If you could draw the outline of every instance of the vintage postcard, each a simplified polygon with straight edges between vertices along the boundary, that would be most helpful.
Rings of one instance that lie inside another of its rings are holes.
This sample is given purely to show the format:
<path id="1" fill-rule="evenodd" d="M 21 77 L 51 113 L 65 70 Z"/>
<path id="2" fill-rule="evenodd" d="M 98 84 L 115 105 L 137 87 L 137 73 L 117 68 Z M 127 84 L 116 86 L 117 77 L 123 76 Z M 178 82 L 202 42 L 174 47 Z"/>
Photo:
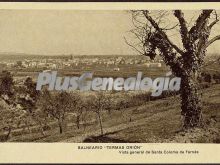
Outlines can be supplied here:
<path id="1" fill-rule="evenodd" d="M 159 2 L 155 3 L 143 2 L 93 3 L 2 3 L 0 5 L 0 163 L 220 163 L 220 26 L 220 3 L 165 3 Z"/>

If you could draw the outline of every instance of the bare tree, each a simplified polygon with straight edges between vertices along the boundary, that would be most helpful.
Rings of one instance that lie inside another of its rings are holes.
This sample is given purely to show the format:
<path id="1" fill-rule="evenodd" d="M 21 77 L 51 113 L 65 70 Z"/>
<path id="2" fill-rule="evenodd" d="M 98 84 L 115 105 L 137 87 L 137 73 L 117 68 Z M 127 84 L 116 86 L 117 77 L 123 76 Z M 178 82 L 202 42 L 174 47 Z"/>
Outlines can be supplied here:
<path id="1" fill-rule="evenodd" d="M 92 97 L 91 98 L 88 102 L 88 106 L 89 106 L 91 111 L 95 112 L 98 118 L 99 125 L 100 127 L 100 132 L 102 136 L 104 134 L 102 122 L 102 114 L 104 110 L 108 111 L 109 112 L 110 101 L 109 96 L 102 92 L 99 92 L 98 94 Z"/>
<path id="2" fill-rule="evenodd" d="M 50 117 L 56 120 L 57 120 L 58 125 L 60 134 L 64 133 L 63 132 L 63 126 L 66 116 L 67 113 L 71 111 L 72 108 L 75 103 L 75 100 L 73 96 L 69 93 L 65 92 L 55 93 L 51 93 L 48 91 L 44 91 L 38 103 L 41 110 Z"/>
<path id="3" fill-rule="evenodd" d="M 130 31 L 135 35 L 137 42 L 136 44 L 126 41 L 126 43 L 140 53 L 153 59 L 158 55 L 161 56 L 166 65 L 170 67 L 172 71 L 176 76 L 181 77 L 181 107 L 182 111 L 181 113 L 184 117 L 184 127 L 187 128 L 194 127 L 202 125 L 202 113 L 201 98 L 198 81 L 201 75 L 201 69 L 204 63 L 204 59 L 208 46 L 220 39 L 220 34 L 210 39 L 211 30 L 214 26 L 219 21 L 217 13 L 215 10 L 202 10 L 194 21 L 193 17 L 188 23 L 183 11 L 179 10 L 169 11 L 153 11 L 143 10 L 141 11 L 132 11 L 132 19 L 135 27 L 136 28 Z M 178 35 L 182 43 L 178 45 L 175 41 L 175 44 L 170 38 L 174 35 Z M 171 19 L 165 19 L 168 15 L 173 17 L 177 23 L 170 26 L 172 24 Z M 169 30 L 174 30 L 176 34 L 169 35 Z M 168 22 L 167 26 L 164 25 Z"/>
<path id="4" fill-rule="evenodd" d="M 75 104 L 73 106 L 72 110 L 76 115 L 76 119 L 75 124 L 76 122 L 77 129 L 80 129 L 80 121 L 83 120 L 84 120 L 84 113 L 86 113 L 86 108 L 87 108 L 85 104 L 85 102 L 81 97 L 81 96 L 75 93 L 74 96 L 74 100 Z"/>

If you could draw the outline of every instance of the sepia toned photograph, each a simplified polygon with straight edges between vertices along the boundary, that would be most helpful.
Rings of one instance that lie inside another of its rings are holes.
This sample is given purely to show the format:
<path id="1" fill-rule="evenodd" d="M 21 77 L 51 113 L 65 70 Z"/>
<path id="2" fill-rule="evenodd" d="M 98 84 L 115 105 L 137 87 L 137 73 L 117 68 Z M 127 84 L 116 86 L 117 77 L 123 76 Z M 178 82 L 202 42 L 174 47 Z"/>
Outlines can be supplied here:
<path id="1" fill-rule="evenodd" d="M 220 11 L 216 10 L 105 10 L 76 10 L 0 9 L 0 142 L 69 143 L 220 143 Z"/>

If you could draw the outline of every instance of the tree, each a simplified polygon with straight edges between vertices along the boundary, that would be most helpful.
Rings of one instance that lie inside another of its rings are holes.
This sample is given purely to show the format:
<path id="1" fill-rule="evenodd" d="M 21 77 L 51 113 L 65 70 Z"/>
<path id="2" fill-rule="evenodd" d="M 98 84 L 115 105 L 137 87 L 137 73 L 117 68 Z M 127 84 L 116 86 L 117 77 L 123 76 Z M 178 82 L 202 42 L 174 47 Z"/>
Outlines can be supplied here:
<path id="1" fill-rule="evenodd" d="M 74 96 L 75 98 L 75 105 L 73 111 L 76 115 L 76 125 L 79 130 L 80 128 L 80 120 L 84 120 L 82 121 L 85 122 L 85 116 L 87 107 L 85 101 L 81 99 L 81 98 L 80 96 L 75 94 Z M 85 127 L 84 128 L 85 130 Z"/>
<path id="2" fill-rule="evenodd" d="M 192 25 L 193 19 L 191 19 L 188 23 L 183 11 L 179 10 L 169 11 L 156 11 L 154 12 L 146 10 L 140 11 L 132 11 L 132 19 L 134 23 L 135 29 L 131 30 L 132 34 L 134 34 L 138 43 L 136 44 L 130 43 L 125 39 L 126 43 L 140 53 L 153 59 L 158 55 L 160 55 L 167 66 L 169 66 L 172 71 L 176 76 L 181 77 L 181 87 L 180 92 L 181 98 L 181 113 L 184 117 L 184 127 L 187 128 L 202 126 L 202 115 L 201 96 L 199 92 L 199 85 L 198 81 L 201 75 L 201 69 L 203 64 L 207 49 L 211 44 L 220 39 L 220 34 L 210 39 L 211 30 L 219 20 L 216 11 L 212 10 L 202 10 Z M 171 34 L 168 32 L 172 30 L 176 31 L 179 36 L 181 43 L 179 46 L 170 39 Z M 169 26 L 172 22 L 170 17 L 172 17 L 176 20 L 176 24 Z M 169 25 L 165 24 L 168 22 Z"/>
<path id="3" fill-rule="evenodd" d="M 13 77 L 10 72 L 6 71 L 2 71 L 2 73 L 0 75 L 0 94 L 1 96 L 5 95 L 3 96 L 11 97 L 13 94 L 14 84 Z"/>
<path id="4" fill-rule="evenodd" d="M 40 95 L 40 91 L 36 90 L 36 84 L 37 83 L 33 82 L 32 78 L 28 77 L 24 82 L 24 85 L 16 88 L 17 98 L 16 97 L 17 103 L 18 103 L 22 105 L 24 109 L 31 113 L 36 109 L 36 105 L 38 98 L 39 100 Z"/>
<path id="5" fill-rule="evenodd" d="M 10 72 L 6 71 L 2 71 L 0 74 L 0 97 L 5 103 L 7 107 L 5 107 L 1 105 L 0 108 L 0 121 L 1 131 L 2 129 L 7 132 L 3 139 L 0 140 L 6 141 L 10 138 L 11 132 L 15 124 L 15 122 L 17 122 L 20 116 L 24 114 L 19 112 L 19 110 L 14 108 L 14 102 L 12 98 L 13 98 L 14 90 L 14 84 L 13 77 Z"/>
<path id="6" fill-rule="evenodd" d="M 58 121 L 57 122 L 59 127 L 59 131 L 61 135 L 63 132 L 64 120 L 65 122 L 66 114 L 69 112 L 75 107 L 78 99 L 69 93 L 68 92 L 50 93 L 49 91 L 45 90 L 41 96 L 38 103 L 41 110 L 50 117 Z"/>
<path id="7" fill-rule="evenodd" d="M 24 85 L 26 89 L 25 88 L 26 93 L 28 93 L 33 100 L 35 103 L 36 101 L 40 95 L 40 91 L 38 90 L 36 90 L 36 84 L 31 77 L 27 77 L 24 83 Z"/>
<path id="8" fill-rule="evenodd" d="M 90 110 L 96 113 L 96 115 L 97 115 L 100 128 L 100 132 L 102 136 L 104 134 L 103 130 L 102 119 L 102 114 L 104 110 L 107 110 L 109 113 L 110 100 L 108 95 L 103 93 L 104 92 L 99 92 L 88 101 L 88 107 L 90 107 Z"/>
<path id="9" fill-rule="evenodd" d="M 46 117 L 42 112 L 38 110 L 36 105 L 41 93 L 39 93 L 41 92 L 36 90 L 36 83 L 29 77 L 28 76 L 25 80 L 23 85 L 16 88 L 15 87 L 16 99 L 16 103 L 22 106 L 23 110 L 24 110 L 27 112 L 25 116 L 23 117 L 23 121 L 27 128 L 28 128 L 29 132 L 31 132 L 30 128 L 30 124 L 34 121 L 38 124 L 40 125 L 41 134 L 44 136 L 45 135 L 43 129 L 43 119 L 47 118 Z"/>

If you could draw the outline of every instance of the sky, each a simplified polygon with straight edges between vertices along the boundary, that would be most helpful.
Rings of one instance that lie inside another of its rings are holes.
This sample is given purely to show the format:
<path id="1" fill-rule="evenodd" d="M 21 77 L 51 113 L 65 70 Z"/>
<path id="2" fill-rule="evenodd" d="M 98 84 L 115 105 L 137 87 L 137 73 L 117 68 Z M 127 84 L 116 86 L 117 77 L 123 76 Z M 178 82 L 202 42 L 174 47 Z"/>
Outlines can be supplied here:
<path id="1" fill-rule="evenodd" d="M 128 36 L 128 31 L 133 28 L 130 13 L 126 11 L 90 11 L 56 10 L 0 10 L 0 53 L 8 52 L 9 53 L 17 53 L 49 55 L 60 55 L 64 54 L 81 55 L 125 55 L 138 54 L 134 50 L 125 43 L 124 38 Z M 209 53 L 218 53 L 220 46 L 220 41 L 209 49 Z"/>

